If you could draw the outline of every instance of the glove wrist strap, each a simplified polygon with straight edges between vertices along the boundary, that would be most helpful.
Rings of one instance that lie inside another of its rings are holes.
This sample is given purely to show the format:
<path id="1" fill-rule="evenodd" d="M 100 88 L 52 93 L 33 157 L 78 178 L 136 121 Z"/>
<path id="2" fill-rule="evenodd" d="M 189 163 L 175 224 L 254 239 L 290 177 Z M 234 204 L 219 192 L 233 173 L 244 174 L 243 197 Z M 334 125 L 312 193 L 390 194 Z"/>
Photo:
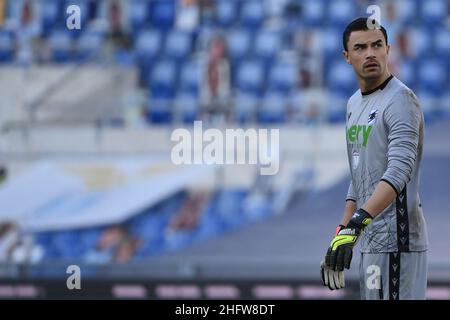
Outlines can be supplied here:
<path id="1" fill-rule="evenodd" d="M 352 217 L 347 226 L 347 227 L 352 228 L 357 228 L 362 230 L 363 229 L 371 223 L 373 219 L 371 215 L 366 211 L 364 209 L 360 208 L 355 213 Z"/>

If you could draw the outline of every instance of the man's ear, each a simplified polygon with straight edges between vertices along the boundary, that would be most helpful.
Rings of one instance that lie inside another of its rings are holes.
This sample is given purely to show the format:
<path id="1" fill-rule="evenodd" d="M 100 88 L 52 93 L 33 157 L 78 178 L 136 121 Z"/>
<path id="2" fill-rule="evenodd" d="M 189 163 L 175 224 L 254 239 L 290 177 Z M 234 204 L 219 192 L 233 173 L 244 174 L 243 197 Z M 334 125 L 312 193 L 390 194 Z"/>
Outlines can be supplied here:
<path id="1" fill-rule="evenodd" d="M 342 52 L 344 58 L 347 63 L 351 65 L 351 63 L 349 59 L 348 51 L 344 50 Z"/>
<path id="2" fill-rule="evenodd" d="M 388 55 L 389 55 L 390 47 L 391 47 L 388 43 L 387 48 L 387 52 L 386 50 L 387 54 Z"/>

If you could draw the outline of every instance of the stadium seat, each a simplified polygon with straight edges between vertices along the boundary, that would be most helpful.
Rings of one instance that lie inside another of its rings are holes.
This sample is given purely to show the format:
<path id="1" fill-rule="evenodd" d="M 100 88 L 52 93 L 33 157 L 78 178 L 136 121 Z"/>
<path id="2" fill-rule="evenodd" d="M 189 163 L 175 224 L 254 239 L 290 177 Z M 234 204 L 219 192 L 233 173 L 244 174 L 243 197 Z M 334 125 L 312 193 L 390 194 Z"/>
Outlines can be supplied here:
<path id="1" fill-rule="evenodd" d="M 424 118 L 427 123 L 431 123 L 435 121 L 439 113 L 439 109 L 441 109 L 438 103 L 439 98 L 434 91 L 425 89 L 426 88 L 421 88 L 415 92 L 417 96 L 421 106 L 422 111 L 424 115 Z"/>
<path id="2" fill-rule="evenodd" d="M 351 21 L 355 18 L 356 14 L 355 10 L 356 6 L 352 1 L 342 0 L 337 0 L 335 1 L 330 1 L 328 9 L 328 20 L 334 28 L 340 28 L 339 30 L 343 28 Z"/>
<path id="3" fill-rule="evenodd" d="M 417 1 L 415 0 L 395 0 L 397 1 L 393 1 L 393 3 L 396 9 L 395 8 L 396 14 L 396 20 L 402 24 L 402 25 L 407 26 L 411 25 L 415 22 L 414 21 L 418 14 L 418 8 Z"/>
<path id="4" fill-rule="evenodd" d="M 420 58 L 430 53 L 430 48 L 432 49 L 432 38 L 428 33 L 427 35 L 426 29 L 422 28 L 415 27 L 409 30 L 410 47 L 412 50 L 413 57 Z"/>
<path id="5" fill-rule="evenodd" d="M 254 56 L 257 58 L 262 60 L 266 64 L 270 63 L 282 47 L 282 40 L 280 32 L 274 30 L 266 29 L 261 29 L 256 35 L 254 47 Z"/>
<path id="6" fill-rule="evenodd" d="M 330 68 L 327 79 L 326 78 L 328 89 L 334 92 L 338 92 L 344 96 L 347 96 L 348 98 L 358 89 L 353 70 L 351 66 L 341 59 L 339 59 L 334 61 Z"/>
<path id="7" fill-rule="evenodd" d="M 435 55 L 444 61 L 448 60 L 450 56 L 450 28 L 448 27 L 446 28 L 439 28 L 434 34 L 434 49 Z"/>
<path id="8" fill-rule="evenodd" d="M 262 1 L 254 0 L 242 1 L 240 22 L 242 26 L 252 29 L 258 29 L 263 23 L 265 16 L 264 8 L 264 4 Z"/>
<path id="9" fill-rule="evenodd" d="M 278 59 L 272 66 L 269 72 L 268 81 L 268 90 L 285 94 L 289 94 L 296 85 L 298 80 L 298 65 L 295 61 L 291 60 L 286 60 Z"/>
<path id="10" fill-rule="evenodd" d="M 420 9 L 422 21 L 424 22 L 427 27 L 432 27 L 443 26 L 444 21 L 448 14 L 449 7 L 448 0 L 428 0 L 426 1 L 421 1 L 421 7 Z"/>
<path id="11" fill-rule="evenodd" d="M 325 4 L 323 0 L 307 0 L 302 2 L 302 7 L 303 11 L 302 15 L 304 24 L 310 27 L 317 27 L 321 25 L 323 21 L 326 9 Z"/>
<path id="12" fill-rule="evenodd" d="M 152 29 L 140 32 L 136 40 L 135 49 L 135 53 L 136 61 L 139 71 L 140 79 L 140 83 L 144 86 L 148 85 L 148 79 L 151 69 L 153 65 L 160 54 L 163 41 L 162 33 L 157 30 L 150 30 Z"/>
<path id="13" fill-rule="evenodd" d="M 176 7 L 175 0 L 153 0 L 151 3 L 151 8 L 150 17 L 151 23 L 154 28 L 168 30 L 172 28 L 174 24 Z"/>
<path id="14" fill-rule="evenodd" d="M 234 99 L 234 105 L 233 103 L 234 108 L 233 112 L 235 120 L 241 123 L 249 122 L 253 122 L 256 118 L 256 113 L 259 101 L 255 96 L 242 93 L 237 93 Z"/>
<path id="15" fill-rule="evenodd" d="M 416 87 L 416 64 L 410 59 L 402 59 L 402 61 L 400 61 L 399 70 L 399 74 L 397 75 L 396 76 L 409 87 L 413 89 Z"/>
<path id="16" fill-rule="evenodd" d="M 53 31 L 48 40 L 52 51 L 52 60 L 59 63 L 68 62 L 72 59 L 72 40 L 70 36 L 68 31 L 64 30 Z"/>
<path id="17" fill-rule="evenodd" d="M 218 0 L 216 3 L 216 18 L 219 25 L 219 26 L 223 27 L 227 27 L 227 28 L 233 25 L 236 20 L 236 18 L 238 15 L 238 1 L 236 0 Z"/>
<path id="18" fill-rule="evenodd" d="M 181 92 L 185 93 L 189 93 L 191 96 L 198 97 L 200 92 L 200 84 L 202 80 L 202 67 L 200 61 L 196 59 L 190 59 L 183 64 L 181 71 L 179 88 Z"/>
<path id="19" fill-rule="evenodd" d="M 171 61 L 166 60 L 162 60 L 155 63 L 155 65 L 151 73 L 151 77 L 150 88 L 152 96 L 155 96 L 165 98 L 173 98 L 174 91 L 176 78 L 176 65 Z"/>
<path id="20" fill-rule="evenodd" d="M 189 33 L 178 30 L 171 30 L 167 36 L 165 48 L 165 57 L 176 60 L 177 62 L 181 62 L 184 59 L 189 55 L 191 51 L 193 46 L 192 35 Z"/>
<path id="21" fill-rule="evenodd" d="M 42 0 L 41 5 L 41 21 L 43 29 L 43 34 L 45 38 L 62 19 L 60 13 L 62 9 L 62 2 L 53 0 Z"/>
<path id="22" fill-rule="evenodd" d="M 174 105 L 174 117 L 179 121 L 187 124 L 192 123 L 197 119 L 199 109 L 200 109 L 198 96 L 192 94 L 188 92 L 183 92 L 176 95 Z"/>
<path id="23" fill-rule="evenodd" d="M 421 63 L 418 68 L 418 79 L 420 88 L 431 92 L 435 94 L 439 94 L 443 92 L 444 87 L 446 84 L 446 79 L 447 77 L 445 68 L 442 68 L 442 64 L 439 60 L 435 59 L 429 59 L 431 60 L 426 60 Z"/>
<path id="24" fill-rule="evenodd" d="M 146 0 L 133 0 L 129 2 L 128 7 L 129 21 L 133 35 L 136 36 L 140 31 L 146 24 L 147 19 L 149 10 L 149 2 Z"/>
<path id="25" fill-rule="evenodd" d="M 84 32 L 80 37 L 78 41 L 77 52 L 76 56 L 78 60 L 83 60 L 92 57 L 100 50 L 104 39 L 102 35 L 96 32 Z"/>
<path id="26" fill-rule="evenodd" d="M 274 93 L 269 92 L 262 100 L 261 106 L 258 113 L 258 121 L 261 123 L 278 123 L 286 121 L 286 114 L 287 100 L 285 95 Z"/>
<path id="27" fill-rule="evenodd" d="M 13 59 L 13 42 L 9 33 L 0 31 L 0 63 L 11 62 Z"/>
<path id="28" fill-rule="evenodd" d="M 263 64 L 257 61 L 253 60 L 248 60 L 241 63 L 237 72 L 236 83 L 236 88 L 241 91 L 245 93 L 252 94 L 258 96 L 262 94 L 265 75 L 264 68 Z"/>
<path id="29" fill-rule="evenodd" d="M 249 54 L 252 43 L 251 38 L 251 33 L 247 30 L 238 28 L 240 29 L 231 29 L 227 34 L 227 44 L 228 52 L 233 63 L 237 63 L 244 58 Z"/>

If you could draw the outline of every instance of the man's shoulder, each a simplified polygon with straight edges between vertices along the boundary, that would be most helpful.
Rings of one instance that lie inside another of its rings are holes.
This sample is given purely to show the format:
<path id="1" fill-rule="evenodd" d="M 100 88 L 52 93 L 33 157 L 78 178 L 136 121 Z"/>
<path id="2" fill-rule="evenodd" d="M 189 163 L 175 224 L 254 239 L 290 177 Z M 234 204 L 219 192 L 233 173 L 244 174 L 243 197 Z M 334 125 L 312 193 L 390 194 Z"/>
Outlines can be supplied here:
<path id="1" fill-rule="evenodd" d="M 361 94 L 359 89 L 358 88 L 350 97 L 347 102 L 347 107 L 355 103 L 359 103 L 361 100 Z"/>

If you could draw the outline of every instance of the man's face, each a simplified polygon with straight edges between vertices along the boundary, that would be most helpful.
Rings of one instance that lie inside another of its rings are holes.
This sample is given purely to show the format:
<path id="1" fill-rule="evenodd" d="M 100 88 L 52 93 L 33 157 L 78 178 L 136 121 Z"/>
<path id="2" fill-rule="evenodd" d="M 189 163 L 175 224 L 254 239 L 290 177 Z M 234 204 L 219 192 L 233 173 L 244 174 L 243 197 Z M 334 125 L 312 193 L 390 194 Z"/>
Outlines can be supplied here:
<path id="1" fill-rule="evenodd" d="M 352 65 L 358 77 L 365 80 L 377 79 L 383 75 L 387 69 L 387 62 L 390 45 L 386 45 L 384 36 L 381 30 L 377 29 L 372 30 L 356 31 L 351 32 L 347 45 L 348 51 L 343 52 L 344 57 L 347 62 Z"/>

